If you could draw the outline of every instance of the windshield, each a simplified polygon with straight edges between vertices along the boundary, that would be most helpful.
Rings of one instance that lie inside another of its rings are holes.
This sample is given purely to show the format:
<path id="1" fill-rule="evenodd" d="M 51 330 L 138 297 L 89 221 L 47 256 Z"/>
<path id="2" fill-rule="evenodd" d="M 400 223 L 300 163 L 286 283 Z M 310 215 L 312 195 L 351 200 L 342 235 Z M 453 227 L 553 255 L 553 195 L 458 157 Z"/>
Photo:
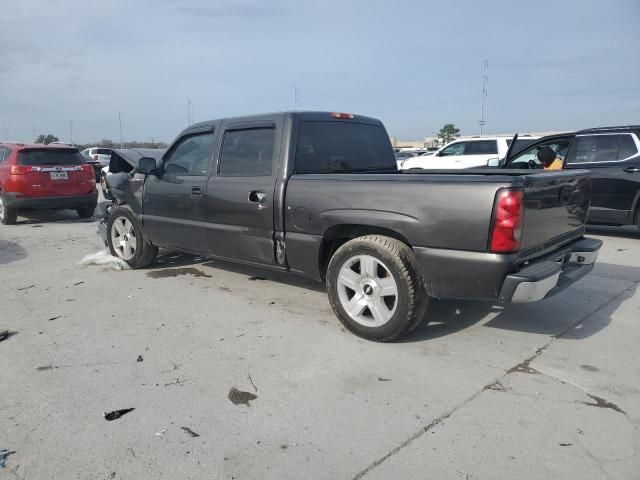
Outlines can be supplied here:
<path id="1" fill-rule="evenodd" d="M 389 138 L 385 130 L 381 126 L 335 121 L 337 122 L 302 122 L 299 129 L 295 163 L 295 173 L 326 173 L 349 172 L 386 171 L 397 171 L 397 165 Z"/>
<path id="2" fill-rule="evenodd" d="M 50 165 L 81 165 L 84 163 L 84 159 L 77 149 L 58 149 L 49 148 L 45 149 L 33 149 L 21 151 L 19 155 L 19 164 L 31 166 Z"/>

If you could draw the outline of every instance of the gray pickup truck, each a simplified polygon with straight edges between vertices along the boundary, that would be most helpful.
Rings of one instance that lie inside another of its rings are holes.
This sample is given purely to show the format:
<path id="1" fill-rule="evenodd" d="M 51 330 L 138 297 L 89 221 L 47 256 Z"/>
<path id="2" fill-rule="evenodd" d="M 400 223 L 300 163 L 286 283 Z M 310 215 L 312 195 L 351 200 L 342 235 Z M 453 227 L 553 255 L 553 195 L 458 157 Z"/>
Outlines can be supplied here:
<path id="1" fill-rule="evenodd" d="M 101 224 L 101 233 L 111 252 L 137 269 L 151 264 L 161 247 L 295 273 L 326 283 L 330 303 L 341 322 L 355 334 L 376 341 L 391 341 L 409 332 L 425 318 L 429 298 L 475 299 L 496 302 L 532 302 L 551 296 L 591 271 L 602 242 L 582 236 L 590 202 L 590 173 L 579 170 L 549 172 L 518 170 L 493 170 L 398 172 L 387 132 L 379 120 L 358 115 L 322 112 L 291 112 L 207 121 L 186 128 L 162 156 L 134 159 L 126 169 L 113 168 L 106 179 L 115 200 Z"/>

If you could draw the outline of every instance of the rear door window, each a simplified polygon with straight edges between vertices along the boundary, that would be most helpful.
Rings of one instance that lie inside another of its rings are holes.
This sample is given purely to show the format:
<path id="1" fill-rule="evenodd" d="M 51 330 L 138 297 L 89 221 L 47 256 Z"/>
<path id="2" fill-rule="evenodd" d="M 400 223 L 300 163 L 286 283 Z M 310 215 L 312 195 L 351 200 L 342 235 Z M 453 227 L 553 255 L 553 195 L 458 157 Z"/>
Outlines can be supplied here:
<path id="1" fill-rule="evenodd" d="M 19 152 L 18 163 L 22 165 L 35 166 L 51 165 L 55 166 L 68 165 L 81 165 L 85 163 L 83 157 L 77 149 L 67 149 L 49 148 L 47 149 L 33 149 L 23 150 Z"/>
<path id="2" fill-rule="evenodd" d="M 318 122 L 310 121 L 300 123 L 298 135 L 295 159 L 295 173 L 330 173 L 353 172 L 396 171 L 397 165 L 389 137 L 382 126 L 337 121 L 331 122 Z"/>
<path id="3" fill-rule="evenodd" d="M 496 154 L 498 153 L 497 146 L 497 141 L 493 140 L 487 140 L 485 141 L 477 141 L 467 142 L 464 154 L 467 155 L 479 155 Z"/>
<path id="4" fill-rule="evenodd" d="M 263 176 L 271 176 L 272 170 L 275 128 L 253 128 L 249 129 L 230 130 L 225 133 L 220 157 L 219 176 L 236 176 L 240 177 Z"/>
<path id="5" fill-rule="evenodd" d="M 614 161 L 618 159 L 618 147 L 621 135 L 580 135 L 576 137 L 576 145 L 567 159 L 567 163 L 573 164 L 576 163 L 592 163 Z"/>
<path id="6" fill-rule="evenodd" d="M 624 160 L 633 156 L 637 154 L 638 150 L 635 142 L 633 138 L 629 133 L 624 135 L 620 135 L 620 140 L 617 159 L 620 160 Z"/>

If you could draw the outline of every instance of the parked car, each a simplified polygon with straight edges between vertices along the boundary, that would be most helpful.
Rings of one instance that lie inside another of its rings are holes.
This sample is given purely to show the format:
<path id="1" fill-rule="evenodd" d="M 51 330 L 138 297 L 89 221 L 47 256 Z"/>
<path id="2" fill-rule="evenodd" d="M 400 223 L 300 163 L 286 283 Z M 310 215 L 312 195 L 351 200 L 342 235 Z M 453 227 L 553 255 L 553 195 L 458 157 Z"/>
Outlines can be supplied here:
<path id="1" fill-rule="evenodd" d="M 100 147 L 93 147 L 82 150 L 81 154 L 85 157 L 85 161 L 93 167 L 96 177 L 96 181 L 99 182 L 100 181 L 101 171 L 104 167 L 108 166 L 111 158 L 112 149 Z"/>
<path id="2" fill-rule="evenodd" d="M 512 137 L 477 137 L 479 138 L 454 140 L 431 155 L 416 157 L 402 163 L 402 170 L 415 169 L 458 169 L 486 167 L 491 160 L 498 160 L 504 158 L 511 144 Z M 520 150 L 539 137 L 523 136 L 518 139 L 514 149 Z"/>
<path id="3" fill-rule="evenodd" d="M 389 138 L 380 120 L 345 113 L 291 112 L 207 121 L 185 129 L 161 158 L 140 158 L 134 173 L 113 173 L 106 178 L 116 203 L 99 224 L 99 232 L 112 253 L 137 269 L 151 264 L 160 246 L 297 274 L 325 282 L 331 306 L 344 326 L 359 336 L 378 341 L 391 341 L 411 331 L 424 319 L 429 297 L 488 300 L 494 302 L 532 302 L 554 295 L 592 270 L 602 241 L 583 237 L 589 201 L 590 184 L 588 171 L 567 173 L 493 169 L 469 170 L 462 173 L 398 172 Z"/>
<path id="4" fill-rule="evenodd" d="M 522 168 L 529 169 L 542 168 L 536 154 L 544 146 L 550 146 L 558 158 L 564 161 L 564 169 L 568 171 L 587 169 L 591 170 L 592 184 L 592 198 L 588 218 L 588 223 L 614 225 L 637 225 L 640 229 L 640 126 L 623 126 L 590 129 L 566 134 L 546 137 L 532 144 L 522 152 L 515 154 L 507 162 L 504 168 Z"/>
<path id="5" fill-rule="evenodd" d="M 130 174 L 131 176 L 135 175 L 135 168 L 137 167 L 139 159 L 143 157 L 161 158 L 166 149 L 136 148 L 138 149 L 125 149 L 113 150 L 110 159 L 109 165 L 101 168 L 99 180 L 105 198 L 111 200 L 112 198 L 107 181 L 107 176 L 112 173 L 123 173 Z"/>
<path id="6" fill-rule="evenodd" d="M 18 143 L 0 143 L 0 222 L 5 225 L 14 224 L 19 213 L 26 210 L 61 209 L 75 209 L 81 218 L 88 218 L 93 215 L 97 201 L 96 183 L 92 168 L 85 161 L 77 148 L 52 144 L 46 145 L 38 144 L 30 145 Z"/>

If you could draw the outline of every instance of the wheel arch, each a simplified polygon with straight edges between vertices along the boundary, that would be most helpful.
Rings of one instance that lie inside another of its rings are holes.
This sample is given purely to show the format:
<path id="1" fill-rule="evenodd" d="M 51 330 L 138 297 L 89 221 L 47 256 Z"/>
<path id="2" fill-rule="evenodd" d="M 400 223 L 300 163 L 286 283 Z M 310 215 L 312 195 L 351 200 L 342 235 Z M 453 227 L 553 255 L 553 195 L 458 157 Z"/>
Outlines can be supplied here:
<path id="1" fill-rule="evenodd" d="M 382 235 L 390 237 L 400 241 L 404 243 L 411 248 L 410 242 L 400 233 L 392 229 L 384 227 L 364 224 L 349 223 L 330 226 L 323 234 L 318 254 L 318 267 L 321 278 L 324 282 L 329 261 L 336 250 L 345 243 L 352 239 L 367 235 Z"/>

